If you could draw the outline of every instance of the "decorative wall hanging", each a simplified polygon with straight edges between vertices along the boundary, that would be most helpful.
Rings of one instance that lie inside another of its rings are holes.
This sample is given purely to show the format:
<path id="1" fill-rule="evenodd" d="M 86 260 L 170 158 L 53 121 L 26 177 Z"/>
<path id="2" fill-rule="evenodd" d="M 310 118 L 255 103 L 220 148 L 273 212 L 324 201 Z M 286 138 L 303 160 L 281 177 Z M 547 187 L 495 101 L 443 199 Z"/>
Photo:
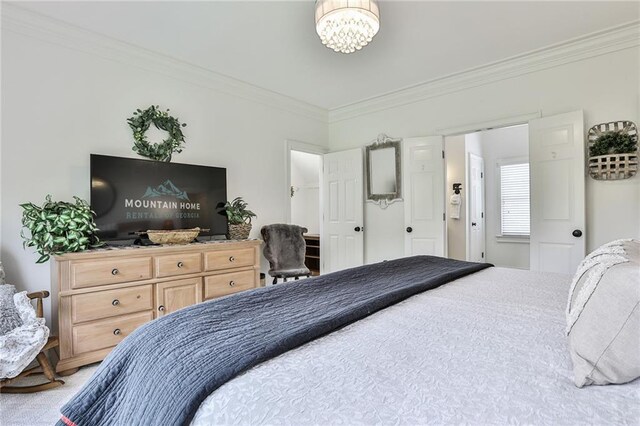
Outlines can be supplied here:
<path id="1" fill-rule="evenodd" d="M 365 148 L 365 171 L 367 180 L 366 184 L 367 196 L 367 201 L 374 202 L 385 208 L 393 202 L 401 200 L 402 184 L 401 178 L 402 174 L 401 165 L 401 138 L 392 138 L 384 134 L 380 134 L 374 142 Z"/>
<path id="2" fill-rule="evenodd" d="M 169 110 L 161 111 L 159 106 L 152 106 L 144 110 L 137 109 L 127 121 L 133 132 L 134 142 L 133 151 L 142 156 L 158 161 L 171 162 L 172 154 L 182 152 L 185 141 L 184 135 L 181 128 L 186 126 L 186 123 L 180 123 L 178 119 L 173 117 L 168 114 Z M 168 137 L 160 143 L 152 144 L 148 141 L 145 133 L 149 128 L 152 123 L 158 129 L 168 132 Z"/>
<path id="3" fill-rule="evenodd" d="M 589 164 L 589 173 L 592 178 L 598 180 L 617 180 L 630 178 L 636 175 L 638 168 L 638 134 L 636 124 L 630 121 L 616 121 L 596 125 L 590 128 L 588 134 Z"/>

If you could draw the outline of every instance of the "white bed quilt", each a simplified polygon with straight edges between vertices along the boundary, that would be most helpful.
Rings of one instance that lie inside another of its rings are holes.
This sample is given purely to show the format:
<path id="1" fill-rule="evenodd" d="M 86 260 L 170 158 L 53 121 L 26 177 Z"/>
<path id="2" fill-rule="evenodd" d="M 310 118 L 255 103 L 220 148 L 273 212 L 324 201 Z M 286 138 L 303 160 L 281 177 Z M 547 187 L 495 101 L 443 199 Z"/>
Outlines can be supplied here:
<path id="1" fill-rule="evenodd" d="M 555 425 L 600 424 L 640 424 L 640 381 L 618 386 L 595 386 L 579 389 L 573 384 L 571 363 L 564 330 L 566 325 L 564 314 L 571 277 L 502 268 L 490 268 L 416 296 L 333 333 L 257 366 L 222 386 L 203 402 L 192 422 L 193 426 L 231 424 L 253 425 L 406 424 L 414 425 L 477 424 L 491 425 L 518 424 Z"/>

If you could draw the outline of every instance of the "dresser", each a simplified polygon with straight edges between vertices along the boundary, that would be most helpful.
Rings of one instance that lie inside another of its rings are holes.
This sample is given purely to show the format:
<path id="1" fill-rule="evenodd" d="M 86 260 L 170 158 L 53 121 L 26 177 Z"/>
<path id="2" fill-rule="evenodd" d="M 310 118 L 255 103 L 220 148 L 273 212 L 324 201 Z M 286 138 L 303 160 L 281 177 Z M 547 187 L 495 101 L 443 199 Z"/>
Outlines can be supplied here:
<path id="1" fill-rule="evenodd" d="M 55 256 L 52 262 L 52 290 L 58 301 L 59 360 L 55 370 L 63 375 L 75 372 L 78 367 L 102 360 L 115 346 L 138 327 L 152 320 L 193 304 L 254 288 L 259 286 L 260 260 L 260 240 L 246 240 L 242 241 L 223 241 L 174 246 L 132 247 L 101 249 Z"/>

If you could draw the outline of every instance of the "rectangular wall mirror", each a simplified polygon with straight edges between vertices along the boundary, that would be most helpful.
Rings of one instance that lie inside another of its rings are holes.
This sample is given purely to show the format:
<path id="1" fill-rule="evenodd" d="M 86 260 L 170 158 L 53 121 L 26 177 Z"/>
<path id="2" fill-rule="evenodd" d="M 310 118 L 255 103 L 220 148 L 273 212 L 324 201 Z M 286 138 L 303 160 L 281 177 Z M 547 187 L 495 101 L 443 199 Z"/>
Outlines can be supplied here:
<path id="1" fill-rule="evenodd" d="M 381 133 L 373 144 L 366 146 L 365 164 L 365 168 L 367 179 L 367 200 L 381 204 L 383 207 L 390 203 L 401 199 L 401 154 L 400 147 L 401 139 L 393 139 Z"/>

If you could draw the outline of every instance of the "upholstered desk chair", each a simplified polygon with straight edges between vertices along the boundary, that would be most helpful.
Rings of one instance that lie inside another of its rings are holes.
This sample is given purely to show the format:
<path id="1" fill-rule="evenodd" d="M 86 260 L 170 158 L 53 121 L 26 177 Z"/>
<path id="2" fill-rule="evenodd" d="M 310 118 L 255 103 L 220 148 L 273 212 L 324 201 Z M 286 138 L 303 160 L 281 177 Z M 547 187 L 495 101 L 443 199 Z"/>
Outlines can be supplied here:
<path id="1" fill-rule="evenodd" d="M 289 278 L 293 278 L 297 279 L 302 276 L 308 277 L 312 274 L 305 264 L 305 259 L 306 243 L 302 235 L 307 232 L 306 228 L 295 225 L 281 224 L 273 224 L 261 227 L 261 234 L 265 243 L 263 252 L 265 257 L 269 262 L 270 266 L 269 274 L 274 278 L 273 284 L 277 283 L 279 278 L 282 278 L 286 283 Z"/>

